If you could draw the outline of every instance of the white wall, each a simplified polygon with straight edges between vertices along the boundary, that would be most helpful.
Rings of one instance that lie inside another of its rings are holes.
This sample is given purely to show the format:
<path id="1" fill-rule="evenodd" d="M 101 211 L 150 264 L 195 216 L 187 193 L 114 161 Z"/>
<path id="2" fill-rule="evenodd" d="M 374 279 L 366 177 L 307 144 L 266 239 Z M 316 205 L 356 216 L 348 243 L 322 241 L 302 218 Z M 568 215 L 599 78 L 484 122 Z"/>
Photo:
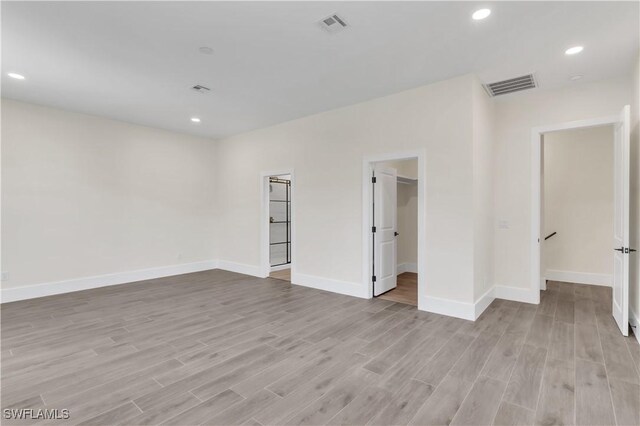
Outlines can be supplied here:
<path id="1" fill-rule="evenodd" d="M 630 240 L 630 247 L 640 250 L 640 55 L 638 56 L 632 78 L 633 82 L 631 112 L 631 198 L 630 227 L 631 231 Z M 635 323 L 636 327 L 634 331 L 640 343 L 640 251 L 630 255 L 630 316 Z"/>
<path id="2" fill-rule="evenodd" d="M 612 238 L 613 234 L 613 125 L 593 128 L 581 129 L 548 133 L 544 135 L 544 236 L 557 232 L 555 236 L 543 242 L 543 259 L 548 279 L 558 279 L 558 277 L 580 283 L 610 285 L 613 268 Z"/>
<path id="3" fill-rule="evenodd" d="M 260 209 L 259 176 L 261 172 L 291 168 L 295 169 L 295 227 L 297 243 L 294 247 L 294 281 L 326 285 L 343 292 L 365 294 L 367 277 L 362 277 L 362 163 L 366 156 L 409 150 L 424 150 L 426 162 L 426 257 L 427 296 L 468 303 L 473 302 L 473 177 L 471 76 L 463 76 L 355 105 L 322 113 L 222 140 L 219 144 L 219 159 L 220 203 L 225 206 L 220 217 L 220 243 L 226 247 L 221 256 L 224 264 L 255 269 L 260 263 Z"/>
<path id="4" fill-rule="evenodd" d="M 2 217 L 3 269 L 10 275 L 3 288 L 215 259 L 217 245 L 226 247 L 218 256 L 226 268 L 260 272 L 260 174 L 269 170 L 296 169 L 296 228 L 298 245 L 293 247 L 299 281 L 308 285 L 324 285 L 351 294 L 363 294 L 367 277 L 362 277 L 362 158 L 396 151 L 423 151 L 426 159 L 426 295 L 431 301 L 473 304 L 493 285 L 526 294 L 530 285 L 530 249 L 531 127 L 618 113 L 622 105 L 632 102 L 629 80 L 602 81 L 557 91 L 540 90 L 487 100 L 476 77 L 464 76 L 236 136 L 217 142 L 3 99 Z M 637 210 L 638 174 L 634 168 L 634 190 Z M 495 229 L 496 220 L 506 220 L 509 229 Z M 633 137 L 638 137 L 637 102 Z M 631 294 L 640 310 L 637 290 Z"/>
<path id="5" fill-rule="evenodd" d="M 535 127 L 575 120 L 619 114 L 623 105 L 631 103 L 632 97 L 631 83 L 628 79 L 603 81 L 592 83 L 579 83 L 570 88 L 550 91 L 543 89 L 495 98 L 496 136 L 494 172 L 495 192 L 495 216 L 497 221 L 506 221 L 507 229 L 495 229 L 495 285 L 520 289 L 516 292 L 524 297 L 531 297 L 531 193 L 531 129 Z"/>
<path id="6" fill-rule="evenodd" d="M 81 114 L 3 99 L 2 106 L 2 268 L 10 277 L 2 283 L 2 290 L 58 281 L 210 260 L 215 258 L 215 171 L 215 145 L 213 141 Z"/>
<path id="7" fill-rule="evenodd" d="M 404 265 L 408 272 L 417 272 L 412 268 L 417 268 L 418 229 L 418 197 L 417 184 L 398 184 L 398 230 L 399 234 L 398 239 L 398 252 L 397 261 L 399 265 Z"/>
<path id="8" fill-rule="evenodd" d="M 495 127 L 494 104 L 492 100 L 486 93 L 480 81 L 474 77 L 472 89 L 473 103 L 473 196 L 474 234 L 474 301 L 479 302 L 483 295 L 485 304 L 491 301 L 486 295 L 494 286 L 494 237 L 493 233 L 494 213 L 494 190 L 493 173 L 495 150 Z"/>

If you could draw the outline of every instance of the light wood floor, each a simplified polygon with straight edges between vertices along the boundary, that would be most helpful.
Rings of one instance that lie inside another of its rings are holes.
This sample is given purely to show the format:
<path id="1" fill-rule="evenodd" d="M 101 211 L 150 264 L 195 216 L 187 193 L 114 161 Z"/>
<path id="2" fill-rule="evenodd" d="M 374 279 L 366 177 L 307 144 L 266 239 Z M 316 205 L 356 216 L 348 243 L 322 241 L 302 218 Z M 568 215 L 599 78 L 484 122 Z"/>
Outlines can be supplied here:
<path id="1" fill-rule="evenodd" d="M 269 276 L 271 278 L 277 279 L 289 282 L 291 282 L 291 269 L 290 268 L 271 272 Z"/>
<path id="2" fill-rule="evenodd" d="M 411 306 L 379 299 L 365 300 L 292 285 L 280 280 L 256 278 L 215 270 L 2 305 L 2 408 L 69 408 L 71 419 L 64 421 L 39 421 L 46 424 L 218 424 L 348 424 L 352 425 L 449 424 L 638 424 L 640 408 L 640 347 L 633 337 L 622 338 L 610 315 L 610 288 L 551 283 L 538 306 L 496 300 L 475 323 L 419 311 Z"/>
<path id="3" fill-rule="evenodd" d="M 380 299 L 392 301 L 417 306 L 417 274 L 406 272 L 397 276 L 397 287 L 394 289 L 379 296 Z"/>

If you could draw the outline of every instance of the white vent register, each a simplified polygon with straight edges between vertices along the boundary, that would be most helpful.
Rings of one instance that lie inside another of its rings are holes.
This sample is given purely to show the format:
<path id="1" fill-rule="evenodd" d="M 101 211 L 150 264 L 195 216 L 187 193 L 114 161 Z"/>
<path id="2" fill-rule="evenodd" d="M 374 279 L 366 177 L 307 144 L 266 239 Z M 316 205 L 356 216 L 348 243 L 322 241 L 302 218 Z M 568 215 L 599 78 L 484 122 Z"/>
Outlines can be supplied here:
<path id="1" fill-rule="evenodd" d="M 345 29 L 348 25 L 344 19 L 335 13 L 323 19 L 319 22 L 322 27 L 329 32 L 333 33 Z"/>
<path id="2" fill-rule="evenodd" d="M 530 89 L 536 88 L 537 84 L 533 74 L 529 74 L 527 75 L 505 80 L 487 84 L 484 85 L 487 92 L 492 97 L 520 91 Z"/>

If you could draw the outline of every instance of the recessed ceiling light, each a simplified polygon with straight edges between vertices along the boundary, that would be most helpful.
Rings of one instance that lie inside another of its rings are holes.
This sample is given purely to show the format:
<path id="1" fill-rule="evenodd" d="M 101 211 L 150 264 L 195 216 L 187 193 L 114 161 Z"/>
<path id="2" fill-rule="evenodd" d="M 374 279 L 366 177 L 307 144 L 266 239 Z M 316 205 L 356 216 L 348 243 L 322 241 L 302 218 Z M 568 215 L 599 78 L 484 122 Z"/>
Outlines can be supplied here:
<path id="1" fill-rule="evenodd" d="M 574 75 L 569 78 L 571 81 L 575 81 L 579 80 L 583 78 L 583 75 Z"/>
<path id="2" fill-rule="evenodd" d="M 479 9 L 472 14 L 472 18 L 475 20 L 481 20 L 486 18 L 491 14 L 491 10 L 489 9 Z"/>
<path id="3" fill-rule="evenodd" d="M 209 47 L 205 46 L 201 47 L 200 46 L 199 51 L 200 53 L 209 55 L 213 54 L 213 49 Z"/>
<path id="4" fill-rule="evenodd" d="M 197 117 L 193 117 L 192 116 L 191 121 L 195 123 L 200 123 L 201 121 L 201 119 Z"/>
<path id="5" fill-rule="evenodd" d="M 7 73 L 8 76 L 12 78 L 20 80 L 24 80 L 25 78 L 26 77 L 20 74 L 9 72 L 11 73 Z"/>
<path id="6" fill-rule="evenodd" d="M 575 47 L 568 48 L 565 52 L 566 55 L 573 55 L 581 52 L 582 50 L 583 52 L 583 46 L 573 46 Z"/>

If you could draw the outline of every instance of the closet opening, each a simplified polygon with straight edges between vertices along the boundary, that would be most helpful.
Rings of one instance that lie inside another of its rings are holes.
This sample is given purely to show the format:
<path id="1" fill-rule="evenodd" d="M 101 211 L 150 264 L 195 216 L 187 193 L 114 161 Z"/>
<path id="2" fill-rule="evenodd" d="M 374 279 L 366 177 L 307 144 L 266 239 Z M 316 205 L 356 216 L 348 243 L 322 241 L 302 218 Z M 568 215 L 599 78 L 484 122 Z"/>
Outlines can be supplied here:
<path id="1" fill-rule="evenodd" d="M 421 203 L 424 199 L 420 194 L 423 187 L 419 177 L 420 164 L 419 157 L 413 156 L 382 161 L 370 161 L 366 168 L 369 173 L 368 181 L 367 212 L 370 225 L 368 232 L 370 236 L 367 246 L 367 267 L 370 280 L 371 296 L 400 303 L 418 306 L 419 302 L 420 285 L 425 279 L 419 275 L 419 236 L 423 228 L 419 222 L 419 212 Z"/>

